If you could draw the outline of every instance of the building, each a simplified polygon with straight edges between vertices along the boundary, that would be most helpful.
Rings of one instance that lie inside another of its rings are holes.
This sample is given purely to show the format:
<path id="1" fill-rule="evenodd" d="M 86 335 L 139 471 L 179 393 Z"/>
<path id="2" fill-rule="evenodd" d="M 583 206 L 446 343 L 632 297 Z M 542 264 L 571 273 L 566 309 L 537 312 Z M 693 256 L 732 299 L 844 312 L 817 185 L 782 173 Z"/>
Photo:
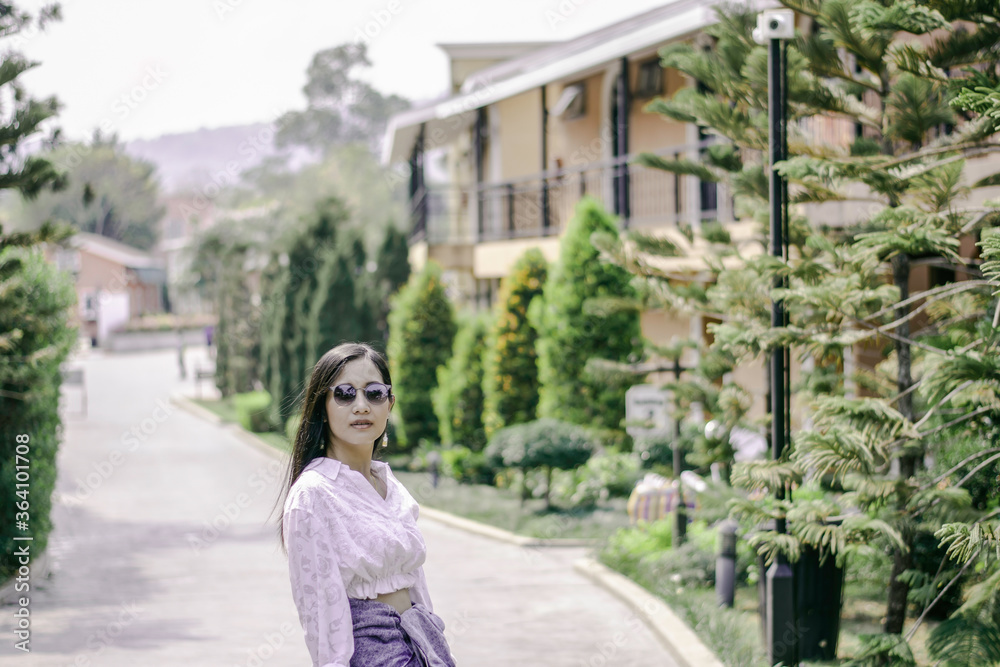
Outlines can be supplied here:
<path id="1" fill-rule="evenodd" d="M 54 261 L 59 269 L 70 272 L 74 278 L 78 304 L 74 314 L 74 323 L 79 327 L 80 335 L 91 339 L 93 345 L 100 345 L 110 333 L 123 327 L 131 319 L 145 315 L 164 312 L 163 296 L 166 282 L 166 273 L 163 261 L 146 252 L 106 237 L 89 233 L 79 232 L 70 239 L 66 247 L 49 248 L 48 252 L 50 261 Z"/>
<path id="2" fill-rule="evenodd" d="M 715 20 L 711 3 L 700 0 L 675 0 L 650 11 L 565 42 L 538 44 L 449 44 L 440 46 L 449 57 L 453 95 L 394 116 L 387 130 L 383 159 L 386 164 L 410 164 L 411 264 L 418 270 L 428 258 L 438 262 L 459 305 L 483 309 L 493 305 L 501 280 L 528 247 L 538 247 L 551 262 L 558 258 L 560 237 L 581 195 L 592 195 L 619 218 L 622 228 L 670 234 L 684 243 L 678 231 L 683 226 L 697 227 L 709 219 L 725 223 L 735 243 L 745 244 L 744 252 L 755 252 L 754 223 L 734 220 L 732 198 L 723 186 L 628 163 L 641 152 L 694 159 L 711 141 L 696 125 L 667 120 L 644 109 L 648 102 L 698 83 L 660 65 L 658 49 L 681 39 L 710 45 L 700 32 Z M 705 338 L 707 322 L 700 316 L 691 318 L 646 311 L 642 318 L 643 333 L 651 339 Z M 738 371 L 746 385 L 759 387 L 763 400 L 762 371 L 750 368 Z M 672 268 L 696 278 L 701 264 L 693 259 L 677 259 Z"/>
<path id="3" fill-rule="evenodd" d="M 668 0 L 660 7 L 571 40 L 547 44 L 455 44 L 442 46 L 450 60 L 453 95 L 393 117 L 388 128 L 383 159 L 388 164 L 407 162 L 410 168 L 411 262 L 418 269 L 428 258 L 439 262 L 458 304 L 481 309 L 493 305 L 501 279 L 528 247 L 538 247 L 551 262 L 558 257 L 560 237 L 577 201 L 584 193 L 595 197 L 619 218 L 621 228 L 666 235 L 684 246 L 681 230 L 711 221 L 722 223 L 743 255 L 763 251 L 756 239 L 755 223 L 736 219 L 731 196 L 723 186 L 632 164 L 639 153 L 696 159 L 712 140 L 697 125 L 667 119 L 644 108 L 651 101 L 700 83 L 660 64 L 657 51 L 673 42 L 684 41 L 709 50 L 713 42 L 702 30 L 715 21 L 714 3 L 698 0 Z M 709 318 L 645 311 L 641 321 L 645 337 L 662 342 L 686 338 L 710 342 Z M 848 146 L 864 129 L 843 118 L 815 117 L 802 120 L 794 130 L 820 144 Z M 842 225 L 867 217 L 869 202 L 859 199 L 801 206 L 813 224 Z M 935 265 L 935 257 L 914 262 L 910 293 L 969 277 Z M 755 393 L 753 415 L 765 413 L 765 375 L 761 366 L 742 366 L 731 378 Z M 845 375 L 850 377 L 854 368 L 871 367 L 882 358 L 881 349 L 859 345 L 845 359 Z M 697 281 L 702 265 L 695 246 L 691 257 L 663 260 L 662 268 Z M 964 174 L 972 182 L 996 172 L 995 158 L 970 159 Z M 967 200 L 977 206 L 996 193 L 982 189 Z M 976 256 L 972 236 L 961 239 L 963 256 Z M 809 18 L 799 16 L 798 28 L 810 30 Z"/>

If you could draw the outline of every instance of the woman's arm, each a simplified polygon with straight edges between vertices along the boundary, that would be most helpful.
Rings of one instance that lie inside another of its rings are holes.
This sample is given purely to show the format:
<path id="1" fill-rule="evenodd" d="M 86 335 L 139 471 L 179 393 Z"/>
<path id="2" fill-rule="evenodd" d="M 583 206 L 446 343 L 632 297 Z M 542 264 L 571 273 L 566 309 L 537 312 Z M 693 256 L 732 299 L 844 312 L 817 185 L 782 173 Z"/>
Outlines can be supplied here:
<path id="1" fill-rule="evenodd" d="M 319 520 L 310 512 L 300 509 L 290 509 L 283 517 L 292 593 L 311 658 L 314 667 L 348 667 L 354 651 L 353 626 L 348 598 L 338 566 L 334 546 Z"/>

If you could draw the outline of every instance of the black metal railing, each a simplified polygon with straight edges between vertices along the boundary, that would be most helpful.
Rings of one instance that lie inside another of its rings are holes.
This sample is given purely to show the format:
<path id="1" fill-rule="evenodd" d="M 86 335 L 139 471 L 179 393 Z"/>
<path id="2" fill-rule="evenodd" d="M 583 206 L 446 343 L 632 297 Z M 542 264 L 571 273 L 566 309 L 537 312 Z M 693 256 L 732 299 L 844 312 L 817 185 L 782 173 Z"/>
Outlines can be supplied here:
<path id="1" fill-rule="evenodd" d="M 418 192 L 411 207 L 413 238 L 425 238 L 432 243 L 486 241 L 549 236 L 561 234 L 580 198 L 585 195 L 593 196 L 610 212 L 620 216 L 623 227 L 639 228 L 718 218 L 716 184 L 635 163 L 636 154 L 600 162 L 548 171 L 517 179 L 465 188 L 450 186 L 431 186 Z M 672 147 L 655 153 L 666 158 L 681 158 L 712 143 L 708 140 L 697 145 Z M 628 188 L 620 187 L 621 178 L 627 180 Z M 627 201 L 620 201 L 624 191 Z"/>

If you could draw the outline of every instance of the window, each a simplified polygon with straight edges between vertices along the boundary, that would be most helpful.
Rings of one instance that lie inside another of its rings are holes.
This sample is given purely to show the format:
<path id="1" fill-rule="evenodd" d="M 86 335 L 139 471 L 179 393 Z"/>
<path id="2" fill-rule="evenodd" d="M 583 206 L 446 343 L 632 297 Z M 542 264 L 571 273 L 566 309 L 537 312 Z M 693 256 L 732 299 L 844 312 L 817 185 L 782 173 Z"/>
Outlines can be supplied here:
<path id="1" fill-rule="evenodd" d="M 640 64 L 638 74 L 638 79 L 635 94 L 638 97 L 653 97 L 662 94 L 663 90 L 663 71 L 658 59 L 653 59 Z"/>
<path id="2" fill-rule="evenodd" d="M 585 85 L 583 82 L 566 86 L 551 113 L 555 116 L 562 116 L 567 120 L 578 118 L 586 115 L 585 94 Z"/>

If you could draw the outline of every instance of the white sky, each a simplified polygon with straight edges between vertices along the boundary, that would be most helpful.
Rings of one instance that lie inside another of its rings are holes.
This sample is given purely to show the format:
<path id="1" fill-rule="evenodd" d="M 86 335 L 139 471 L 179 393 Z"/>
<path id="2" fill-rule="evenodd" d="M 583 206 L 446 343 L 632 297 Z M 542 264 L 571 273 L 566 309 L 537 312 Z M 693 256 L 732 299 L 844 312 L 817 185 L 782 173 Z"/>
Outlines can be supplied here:
<path id="1" fill-rule="evenodd" d="M 367 52 L 374 65 L 363 76 L 382 92 L 399 94 L 416 101 L 441 95 L 448 86 L 447 60 L 436 43 L 502 41 L 544 41 L 569 39 L 662 4 L 662 0 L 272 0 L 62 0 L 63 20 L 50 25 L 46 32 L 28 35 L 16 45 L 10 38 L 0 49 L 17 48 L 41 65 L 21 76 L 28 91 L 38 97 L 55 94 L 64 105 L 57 122 L 68 139 L 86 139 L 102 124 L 125 141 L 199 129 L 271 120 L 284 111 L 304 108 L 305 71 L 315 52 L 358 39 L 358 30 L 368 26 L 373 35 Z M 22 9 L 33 10 L 49 1 L 23 0 Z"/>

